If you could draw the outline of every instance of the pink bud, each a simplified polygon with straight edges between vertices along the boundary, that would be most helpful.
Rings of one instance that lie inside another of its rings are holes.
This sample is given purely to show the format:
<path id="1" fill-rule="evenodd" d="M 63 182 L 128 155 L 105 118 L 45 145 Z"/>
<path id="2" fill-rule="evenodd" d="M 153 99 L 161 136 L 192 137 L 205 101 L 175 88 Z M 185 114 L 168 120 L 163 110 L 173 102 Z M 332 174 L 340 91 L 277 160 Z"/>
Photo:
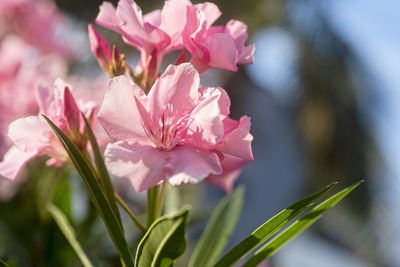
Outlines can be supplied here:
<path id="1" fill-rule="evenodd" d="M 69 128 L 71 132 L 79 132 L 80 126 L 80 112 L 78 107 L 68 87 L 66 86 L 64 90 L 64 96 L 63 115 L 67 122 Z"/>
<path id="2" fill-rule="evenodd" d="M 94 55 L 96 58 L 101 68 L 107 71 L 108 67 L 109 64 L 112 59 L 111 51 L 110 48 L 107 43 L 101 35 L 94 29 L 93 25 L 89 24 L 88 27 L 88 32 L 91 50 Z"/>

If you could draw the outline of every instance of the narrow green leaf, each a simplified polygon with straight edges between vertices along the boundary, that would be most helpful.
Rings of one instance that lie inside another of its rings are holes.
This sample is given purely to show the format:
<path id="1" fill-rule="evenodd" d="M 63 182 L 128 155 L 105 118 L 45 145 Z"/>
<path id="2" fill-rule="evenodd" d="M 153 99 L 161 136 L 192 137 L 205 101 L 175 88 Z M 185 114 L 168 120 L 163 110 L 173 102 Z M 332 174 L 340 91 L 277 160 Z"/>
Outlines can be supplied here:
<path id="1" fill-rule="evenodd" d="M 238 187 L 233 193 L 227 196 L 222 200 L 214 211 L 194 251 L 189 263 L 189 267 L 202 267 L 211 266 L 223 251 L 231 235 L 234 230 L 242 208 L 244 193 L 243 187 Z"/>
<path id="2" fill-rule="evenodd" d="M 9 265 L 5 262 L 0 259 L 0 267 L 9 267 Z"/>
<path id="3" fill-rule="evenodd" d="M 83 113 L 81 113 L 85 123 L 85 129 L 88 135 L 89 140 L 93 151 L 94 159 L 100 178 L 101 184 L 103 188 L 111 207 L 116 215 L 118 220 L 121 225 L 122 223 L 119 210 L 116 204 L 116 201 L 114 193 L 114 189 L 107 169 L 101 152 L 95 136 L 88 121 Z"/>
<path id="4" fill-rule="evenodd" d="M 314 208 L 305 215 L 300 219 L 296 221 L 290 226 L 283 231 L 257 251 L 242 267 L 249 267 L 256 266 L 264 260 L 272 255 L 280 248 L 286 243 L 302 232 L 322 216 L 324 212 L 333 207 L 347 195 L 359 185 L 362 181 L 356 184 L 345 189 L 337 193 Z"/>
<path id="5" fill-rule="evenodd" d="M 137 249 L 135 264 L 136 267 L 163 267 L 172 266 L 175 259 L 182 255 L 186 247 L 185 234 L 188 213 L 190 209 L 190 206 L 186 206 L 177 213 L 171 216 L 164 216 L 157 219 L 150 227 L 140 242 Z"/>
<path id="6" fill-rule="evenodd" d="M 42 115 L 49 124 L 60 141 L 63 145 L 76 169 L 84 182 L 88 190 L 93 203 L 104 221 L 111 238 L 119 252 L 121 259 L 126 266 L 134 266 L 133 258 L 128 246 L 127 242 L 124 236 L 122 226 L 116 216 L 107 199 L 103 190 L 97 180 L 95 172 L 89 161 L 58 127 L 49 119 L 44 115 Z"/>
<path id="7" fill-rule="evenodd" d="M 62 211 L 52 204 L 48 204 L 47 209 L 50 213 L 62 232 L 69 243 L 85 267 L 91 267 L 96 266 L 90 260 L 81 246 L 79 242 L 76 237 L 76 234 L 73 228 L 68 221 L 67 217 L 62 213 Z"/>
<path id="8" fill-rule="evenodd" d="M 320 191 L 305 198 L 293 204 L 280 212 L 263 224 L 247 237 L 240 242 L 232 249 L 223 256 L 214 266 L 219 267 L 231 266 L 249 253 L 259 245 L 266 240 L 280 229 L 295 217 L 307 208 L 313 205 L 317 201 L 334 186 L 338 183 L 334 182 L 326 187 Z"/>

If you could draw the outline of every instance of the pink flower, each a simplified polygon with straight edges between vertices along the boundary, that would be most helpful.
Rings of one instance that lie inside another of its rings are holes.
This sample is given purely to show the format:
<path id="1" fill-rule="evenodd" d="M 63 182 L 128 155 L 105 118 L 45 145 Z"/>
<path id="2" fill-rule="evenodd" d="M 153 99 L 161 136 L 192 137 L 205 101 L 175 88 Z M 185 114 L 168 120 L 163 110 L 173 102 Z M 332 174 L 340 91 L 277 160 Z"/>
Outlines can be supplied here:
<path id="1" fill-rule="evenodd" d="M 8 135 L 14 144 L 5 155 L 3 160 L 0 164 L 0 175 L 9 179 L 14 180 L 23 166 L 31 159 L 39 156 L 46 155 L 51 159 L 46 163 L 49 165 L 59 165 L 68 160 L 68 156 L 62 145 L 52 131 L 50 127 L 41 115 L 31 116 L 15 120 L 9 125 Z M 57 126 L 61 128 L 78 147 L 82 149 L 86 148 L 87 141 L 83 136 L 84 128 L 83 119 L 80 115 L 79 109 L 69 89 L 69 85 L 61 80 L 57 80 L 54 85 L 53 89 L 47 87 L 39 86 L 37 92 L 37 100 L 40 112 L 50 118 Z M 93 113 L 91 109 L 86 112 L 88 116 Z"/>
<path id="2" fill-rule="evenodd" d="M 0 42 L 0 161 L 4 153 L 10 145 L 6 136 L 8 125 L 13 121 L 19 118 L 37 114 L 38 110 L 38 106 L 35 97 L 35 89 L 38 84 L 49 84 L 54 81 L 57 76 L 62 76 L 66 74 L 66 62 L 62 59 L 54 55 L 48 55 L 44 56 L 40 54 L 32 47 L 28 45 L 22 40 L 15 36 L 9 36 Z"/>
<path id="3" fill-rule="evenodd" d="M 187 8 L 186 26 L 183 32 L 183 40 L 185 48 L 192 54 L 191 62 L 201 74 L 209 68 L 219 68 L 237 72 L 237 64 L 253 64 L 253 54 L 255 49 L 254 45 L 244 46 L 247 39 L 247 26 L 242 22 L 235 20 L 231 20 L 224 26 L 211 26 L 221 14 L 217 6 L 211 3 L 202 3 L 204 4 L 192 5 Z"/>
<path id="4" fill-rule="evenodd" d="M 222 14 L 216 5 L 208 2 L 201 4 L 192 5 L 189 0 L 166 0 L 162 10 L 156 10 L 143 16 L 141 10 L 133 0 L 120 0 L 116 9 L 108 2 L 102 3 L 96 22 L 101 25 L 117 32 L 121 33 L 125 42 L 137 48 L 141 53 L 141 60 L 138 67 L 155 74 L 164 54 L 173 50 L 186 49 L 192 54 L 192 62 L 201 74 L 209 68 L 220 68 L 237 71 L 237 64 L 251 64 L 253 60 L 254 45 L 244 46 L 247 39 L 247 26 L 240 21 L 232 20 L 228 22 L 226 26 L 211 26 Z"/>
<path id="5" fill-rule="evenodd" d="M 68 58 L 73 56 L 76 52 L 72 47 L 76 48 L 69 42 L 70 36 L 66 30 L 65 25 L 70 21 L 60 12 L 52 1 L 44 0 L 0 0 L 0 36 L 11 33 L 19 36 L 29 43 L 43 52 L 50 53 L 54 53 Z"/>
<path id="6" fill-rule="evenodd" d="M 111 79 L 109 83 L 109 89 L 105 96 L 99 114 L 99 119 L 105 130 L 114 143 L 109 144 L 105 152 L 106 162 L 111 172 L 116 175 L 128 178 L 131 182 L 136 191 L 142 191 L 160 183 L 165 179 L 171 184 L 176 185 L 183 183 L 197 183 L 212 175 L 225 175 L 224 171 L 229 171 L 240 168 L 246 162 L 253 159 L 251 151 L 251 136 L 249 132 L 249 121 L 248 117 L 243 117 L 240 123 L 228 118 L 230 102 L 228 96 L 224 90 L 219 88 L 199 88 L 199 74 L 191 64 L 186 63 L 178 66 L 170 65 L 162 76 L 156 80 L 148 95 L 145 95 L 141 89 L 125 76 L 121 76 Z M 226 155 L 236 157 L 242 160 L 239 164 L 225 164 Z M 228 189 L 232 181 L 214 183 Z M 221 176 L 215 179 L 224 180 Z"/>
<path id="7" fill-rule="evenodd" d="M 161 19 L 162 15 L 160 10 L 153 11 L 153 12 L 143 16 L 140 7 L 132 0 L 120 0 L 116 9 L 115 9 L 111 3 L 105 1 L 100 7 L 100 11 L 96 19 L 96 23 L 115 31 L 121 33 L 122 36 L 125 42 L 137 48 L 141 54 L 141 60 L 140 65 L 147 69 L 151 69 L 152 72 L 155 73 L 161 61 L 163 55 L 175 45 L 171 41 L 171 37 L 163 29 Z"/>

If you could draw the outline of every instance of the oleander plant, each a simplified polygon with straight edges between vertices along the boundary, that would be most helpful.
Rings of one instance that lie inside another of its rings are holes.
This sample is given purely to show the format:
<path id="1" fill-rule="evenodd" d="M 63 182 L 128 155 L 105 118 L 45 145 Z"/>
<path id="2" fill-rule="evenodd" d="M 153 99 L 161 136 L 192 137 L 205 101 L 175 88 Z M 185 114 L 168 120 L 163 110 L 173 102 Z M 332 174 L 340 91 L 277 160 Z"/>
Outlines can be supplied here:
<path id="1" fill-rule="evenodd" d="M 320 201 L 337 183 L 330 184 L 320 191 L 293 204 L 266 221 L 230 250 L 226 248 L 240 215 L 245 191 L 243 187 L 234 185 L 244 166 L 253 160 L 251 125 L 250 118 L 245 115 L 238 120 L 230 118 L 230 104 L 229 91 L 219 87 L 203 87 L 200 75 L 213 68 L 236 72 L 239 64 L 253 64 L 254 44 L 247 44 L 247 25 L 233 18 L 224 25 L 214 24 L 221 14 L 216 4 L 209 2 L 193 4 L 188 0 L 166 0 L 162 8 L 145 14 L 133 0 L 120 0 L 116 7 L 107 1 L 101 4 L 95 23 L 103 27 L 118 33 L 126 44 L 140 52 L 140 58 L 136 66 L 130 66 L 125 56 L 114 44 L 112 48 L 92 25 L 88 25 L 88 39 L 92 53 L 107 77 L 100 79 L 80 78 L 79 82 L 66 74 L 69 60 L 75 52 L 54 34 L 55 29 L 67 20 L 55 6 L 46 1 L 20 0 L 2 0 L 0 4 L 0 64 L 0 142 L 2 157 L 0 164 L 0 174 L 4 178 L 0 184 L 0 191 L 14 194 L 16 190 L 26 191 L 25 197 L 2 205 L 2 211 L 10 213 L 17 209 L 27 214 L 23 222 L 16 219 L 8 222 L 15 226 L 28 222 L 42 225 L 42 230 L 33 233 L 26 229 L 25 239 L 0 247 L 0 266 L 32 266 L 23 259 L 38 257 L 38 261 L 33 266 L 173 266 L 178 259 L 180 266 L 200 267 L 209 266 L 267 266 L 266 260 L 286 243 L 307 228 L 360 184 L 358 183 Z M 184 184 L 198 184 L 204 182 L 217 186 L 226 192 L 226 196 L 213 211 L 199 240 L 189 246 L 194 248 L 184 259 L 180 258 L 188 247 L 187 230 L 195 219 L 190 206 L 175 202 Z M 79 223 L 72 223 L 71 179 L 83 191 L 88 201 L 86 214 Z M 121 179 L 144 199 L 147 194 L 147 206 L 140 208 L 127 201 L 127 194 L 121 194 L 119 189 Z M 40 240 L 28 251 L 33 255 L 7 253 L 7 246 L 19 248 L 18 242 L 29 240 Z M 93 257 L 100 253 L 87 250 L 86 246 L 94 247 L 104 234 L 109 236 L 108 255 Z M 40 261 L 38 255 L 48 257 L 52 263 L 47 265 Z M 164 62 L 170 52 L 177 56 L 173 62 Z M 34 213 L 40 214 L 39 218 L 32 217 Z M 59 248 L 69 247 L 64 253 Z M 89 93 L 84 87 L 92 87 Z M 62 234 L 65 238 L 54 238 Z"/>

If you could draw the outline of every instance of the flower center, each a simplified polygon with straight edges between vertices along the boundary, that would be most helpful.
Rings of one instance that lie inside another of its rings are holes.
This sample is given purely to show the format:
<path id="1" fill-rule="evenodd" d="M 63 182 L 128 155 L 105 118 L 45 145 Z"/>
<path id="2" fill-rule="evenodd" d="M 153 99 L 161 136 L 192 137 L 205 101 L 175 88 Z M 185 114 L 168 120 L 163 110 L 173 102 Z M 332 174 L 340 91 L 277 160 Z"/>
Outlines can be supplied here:
<path id="1" fill-rule="evenodd" d="M 152 122 L 146 130 L 147 134 L 154 143 L 156 147 L 163 149 L 168 151 L 173 149 L 176 145 L 184 142 L 186 138 L 188 130 L 191 120 L 189 112 L 187 112 L 184 114 L 176 114 L 177 112 L 173 108 L 172 104 L 167 104 L 163 111 L 159 114 L 154 116 Z"/>

